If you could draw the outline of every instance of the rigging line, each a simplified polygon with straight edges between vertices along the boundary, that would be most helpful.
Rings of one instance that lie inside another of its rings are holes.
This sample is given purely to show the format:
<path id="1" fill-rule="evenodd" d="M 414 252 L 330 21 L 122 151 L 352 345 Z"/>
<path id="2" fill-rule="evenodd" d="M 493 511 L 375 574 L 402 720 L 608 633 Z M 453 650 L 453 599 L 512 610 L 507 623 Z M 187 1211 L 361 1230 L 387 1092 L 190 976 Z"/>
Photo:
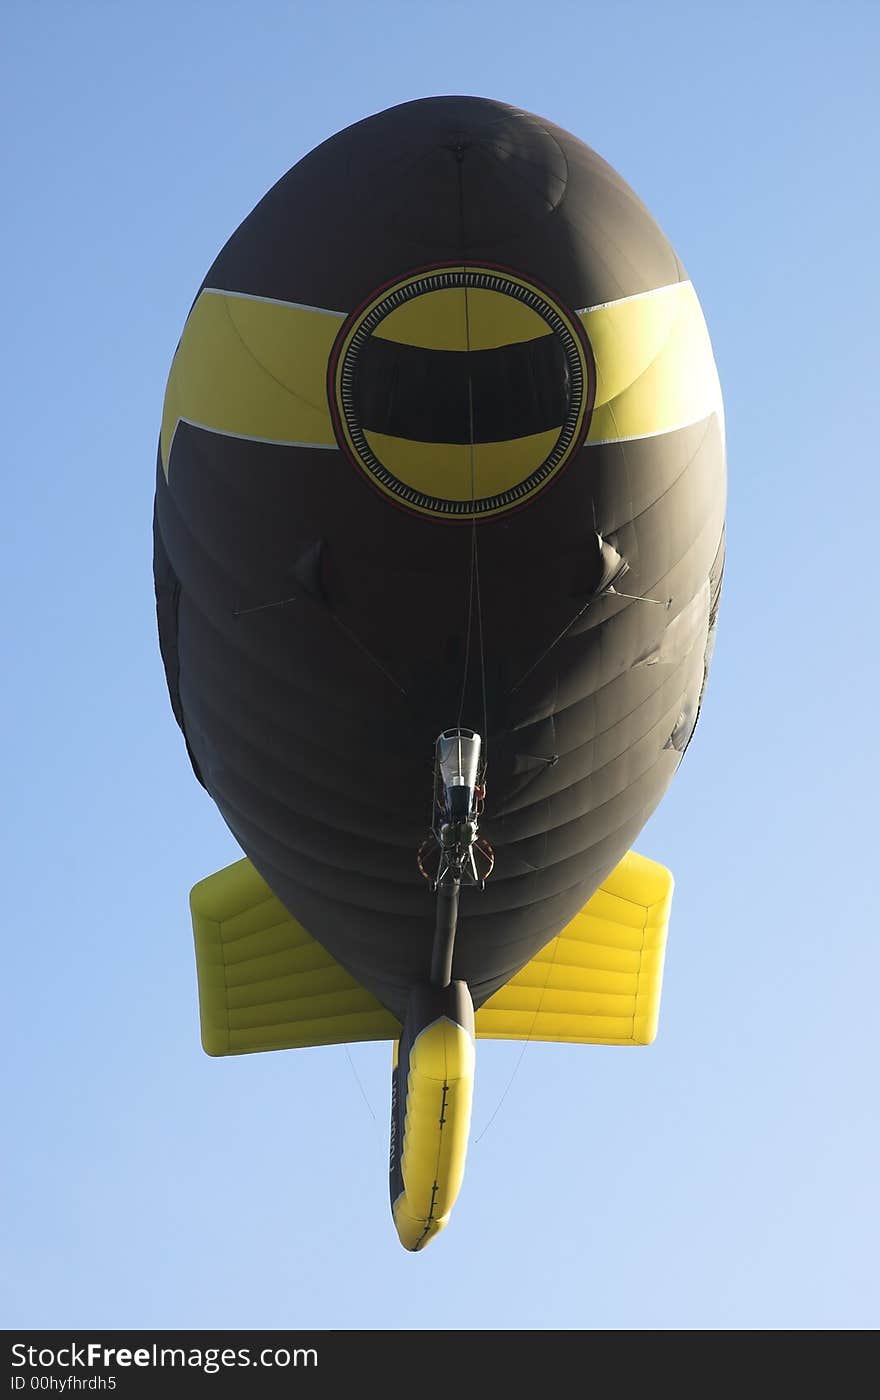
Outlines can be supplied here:
<path id="1" fill-rule="evenodd" d="M 475 439 L 473 382 L 470 358 L 472 344 L 470 318 L 469 291 L 467 276 L 463 178 L 463 161 L 465 147 L 459 142 L 455 149 L 458 173 L 459 219 L 463 279 L 468 400 L 468 428 L 471 498 L 471 538 L 468 616 L 464 673 L 457 726 L 461 727 L 469 666 L 472 629 L 473 604 L 476 597 L 477 623 L 482 704 L 484 759 L 483 766 L 485 771 L 488 739 L 485 651 L 479 571 L 479 556 L 476 513 L 475 509 L 476 495 Z"/>
<path id="2" fill-rule="evenodd" d="M 513 1071 L 494 1111 L 483 1129 L 474 1140 L 474 1145 L 478 1145 L 488 1131 L 498 1114 L 514 1082 L 529 1043 L 528 1038 L 523 1043 L 521 1051 Z"/>
<path id="3" fill-rule="evenodd" d="M 457 723 L 457 727 L 461 729 L 469 666 L 471 639 L 474 586 L 474 569 L 473 546 L 471 552 L 468 605 L 464 655 L 464 665 Z"/>
<path id="4" fill-rule="evenodd" d="M 623 593 L 613 586 L 598 598 L 590 598 L 581 608 L 544 651 L 535 661 L 518 679 L 511 688 L 511 693 L 515 692 L 519 687 L 537 668 L 565 637 L 571 629 L 589 608 L 602 597 L 607 596 L 620 598 L 633 602 L 640 602 L 659 605 L 669 610 L 673 599 L 666 600 Z"/>
<path id="5" fill-rule="evenodd" d="M 560 933 L 554 941 L 553 955 L 550 962 L 545 983 L 541 991 L 528 1033 L 525 1038 L 521 1051 L 508 1082 L 494 1111 L 480 1133 L 474 1140 L 475 1147 L 486 1134 L 497 1116 L 517 1076 L 525 1054 L 531 1040 L 549 983 L 555 963 L 561 937 Z"/>
<path id="6" fill-rule="evenodd" d="M 232 610 L 232 615 L 237 618 L 243 616 L 267 610 L 286 606 L 291 603 L 298 601 L 298 595 L 292 595 L 287 598 L 265 603 L 242 609 L 238 608 Z"/>
<path id="7" fill-rule="evenodd" d="M 345 1053 L 363 1099 L 374 1123 L 377 1121 L 366 1093 L 351 1056 L 348 1044 L 344 1044 Z"/>
<path id="8" fill-rule="evenodd" d="M 512 694 L 528 678 L 564 638 L 575 624 L 596 599 L 590 598 L 581 608 L 544 651 L 535 661 L 519 678 L 510 689 Z"/>
<path id="9" fill-rule="evenodd" d="M 671 598 L 666 600 L 643 596 L 624 593 L 612 586 L 608 591 L 611 596 L 618 597 L 631 601 L 644 602 L 659 605 L 664 607 L 668 610 L 672 602 Z"/>
<path id="10" fill-rule="evenodd" d="M 471 526 L 471 567 L 472 589 L 476 602 L 477 624 L 481 688 L 484 754 L 487 752 L 488 738 L 486 672 L 477 528 L 477 520 L 475 511 L 476 489 L 474 414 L 472 374 L 468 368 L 468 398 L 472 515 Z M 469 357 L 471 348 L 471 341 L 468 288 L 465 283 L 465 313 L 466 347 Z"/>
<path id="11" fill-rule="evenodd" d="M 384 676 L 389 682 L 402 696 L 407 697 L 407 692 L 361 639 L 331 611 L 328 615 L 341 632 L 349 638 Z"/>
<path id="12" fill-rule="evenodd" d="M 467 581 L 467 626 L 464 632 L 464 668 L 462 674 L 462 693 L 459 698 L 459 716 L 456 727 L 461 729 L 464 712 L 464 698 L 467 692 L 467 674 L 470 670 L 470 639 L 473 626 L 474 592 L 474 540 L 473 529 L 474 478 L 474 427 L 473 404 L 473 380 L 470 373 L 470 314 L 467 296 L 466 267 L 464 263 L 464 188 L 462 174 L 462 163 L 464 156 L 464 148 L 460 142 L 455 148 L 457 171 L 457 185 L 459 189 L 459 240 L 462 251 L 462 288 L 464 295 L 464 351 L 467 368 L 467 422 L 469 426 L 467 433 L 470 443 L 470 491 L 471 513 L 470 566 Z"/>
<path id="13" fill-rule="evenodd" d="M 402 696 L 408 699 L 407 692 L 362 640 L 328 607 L 326 613 L 334 624 L 370 661 Z M 273 609 L 284 607 L 294 602 L 303 601 L 301 595 L 293 595 L 287 598 L 242 609 L 232 609 L 232 615 L 236 618 L 243 617 Z"/>
<path id="14" fill-rule="evenodd" d="M 479 567 L 477 559 L 475 571 L 475 579 L 481 675 L 483 727 L 482 735 L 485 754 L 488 750 L 488 713 L 483 625 Z M 484 776 L 487 758 L 483 760 L 483 770 Z"/>

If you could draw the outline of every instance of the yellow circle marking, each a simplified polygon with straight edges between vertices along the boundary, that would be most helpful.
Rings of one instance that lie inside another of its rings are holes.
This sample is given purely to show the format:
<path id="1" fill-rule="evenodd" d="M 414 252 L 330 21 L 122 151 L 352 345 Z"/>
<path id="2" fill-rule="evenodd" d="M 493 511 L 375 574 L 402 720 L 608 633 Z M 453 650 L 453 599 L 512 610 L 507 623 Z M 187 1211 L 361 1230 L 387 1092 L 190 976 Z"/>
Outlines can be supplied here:
<path id="1" fill-rule="evenodd" d="M 592 356 L 581 324 L 547 293 L 514 274 L 493 269 L 462 265 L 432 269 L 413 275 L 381 291 L 343 326 L 336 350 L 331 384 L 337 433 L 348 456 L 384 494 L 406 508 L 435 519 L 468 521 L 495 517 L 517 507 L 541 491 L 562 470 L 581 441 L 595 383 Z M 428 442 L 369 430 L 359 423 L 354 402 L 355 367 L 360 353 L 371 337 L 429 351 L 489 351 L 555 334 L 562 343 L 568 373 L 568 401 L 563 423 L 550 429 L 501 441 L 462 443 Z"/>

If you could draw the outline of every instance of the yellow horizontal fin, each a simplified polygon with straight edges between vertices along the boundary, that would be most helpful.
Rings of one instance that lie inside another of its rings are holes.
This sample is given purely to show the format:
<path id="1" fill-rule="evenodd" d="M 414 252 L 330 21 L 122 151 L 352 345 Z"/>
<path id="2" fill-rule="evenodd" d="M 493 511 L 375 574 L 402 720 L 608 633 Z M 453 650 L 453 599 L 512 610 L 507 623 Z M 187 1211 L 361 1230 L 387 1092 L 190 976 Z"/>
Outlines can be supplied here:
<path id="1" fill-rule="evenodd" d="M 389 1040 L 400 1036 L 400 1022 L 365 989 L 289 914 L 247 858 L 208 876 L 193 888 L 190 898 L 197 966 L 202 1043 L 207 1054 L 216 1056 L 370 1040 Z"/>
<path id="2" fill-rule="evenodd" d="M 475 1021 L 477 1038 L 531 1040 L 589 1044 L 642 1045 L 652 1043 L 657 1031 L 665 949 L 673 887 L 673 875 L 661 865 L 630 851 L 564 930 L 477 1011 Z"/>
<path id="3" fill-rule="evenodd" d="M 208 1055 L 225 1055 L 371 1040 L 397 1040 L 401 1023 L 292 917 L 246 858 L 200 881 L 190 895 L 198 977 L 202 1044 Z M 476 1012 L 476 1037 L 602 1044 L 649 1044 L 656 1034 L 673 879 L 664 867 L 630 851 L 570 923 Z"/>

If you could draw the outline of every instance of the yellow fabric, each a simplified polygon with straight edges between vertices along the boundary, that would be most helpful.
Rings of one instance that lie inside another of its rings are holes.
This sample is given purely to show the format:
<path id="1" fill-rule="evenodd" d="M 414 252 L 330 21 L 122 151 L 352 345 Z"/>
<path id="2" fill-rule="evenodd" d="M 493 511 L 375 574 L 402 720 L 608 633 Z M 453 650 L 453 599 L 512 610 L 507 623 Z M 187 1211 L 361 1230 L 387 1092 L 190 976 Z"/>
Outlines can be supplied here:
<path id="1" fill-rule="evenodd" d="M 696 292 L 690 282 L 684 282 L 582 312 L 581 319 L 592 346 L 597 374 L 596 397 L 586 443 L 641 437 L 671 431 L 721 411 L 721 393 L 710 340 Z"/>
<path id="2" fill-rule="evenodd" d="M 485 497 L 510 490 L 540 466 L 553 449 L 560 435 L 560 427 L 508 441 L 467 444 L 430 443 L 405 439 L 370 431 L 365 433 L 366 440 L 378 459 L 401 481 L 427 494 L 442 494 L 444 499 L 470 501 L 472 496 Z"/>
<path id="3" fill-rule="evenodd" d="M 197 963 L 203 1049 L 211 1056 L 400 1037 L 401 1024 L 291 917 L 247 859 L 241 860 L 200 882 L 192 891 L 191 904 Z M 476 1013 L 477 1038 L 550 1040 L 574 1043 L 649 1044 L 656 1034 L 666 937 L 673 886 L 669 870 L 631 851 L 569 925 Z"/>
<path id="4" fill-rule="evenodd" d="M 625 1045 L 652 1043 L 657 1030 L 665 949 L 673 887 L 672 873 L 657 863 L 630 851 L 567 927 L 487 1002 L 476 1013 L 476 1034 L 482 1038 Z"/>
<path id="5" fill-rule="evenodd" d="M 162 420 L 161 455 L 166 476 L 173 434 L 182 419 L 211 430 L 253 440 L 337 447 L 325 390 L 329 355 L 346 314 L 206 289 L 200 293 L 187 320 L 169 375 Z M 597 391 L 587 444 L 668 432 L 721 410 L 721 395 L 710 342 L 700 305 L 689 281 L 579 312 L 593 350 L 597 371 Z M 426 345 L 460 341 L 462 332 L 456 316 L 465 303 L 460 288 L 418 296 L 389 314 L 375 334 Z M 468 306 L 473 309 L 472 348 L 486 348 L 534 336 L 547 322 L 516 299 L 481 289 L 468 290 Z M 425 313 L 435 306 L 444 312 L 435 325 Z M 504 444 L 490 445 L 486 466 L 492 476 L 492 449 L 506 449 Z M 478 483 L 480 495 L 492 494 L 488 479 Z M 523 469 L 531 466 L 531 451 Z"/>
<path id="6" fill-rule="evenodd" d="M 401 1024 L 366 991 L 287 912 L 246 858 L 216 873 L 194 886 L 190 898 L 195 941 L 203 1047 L 210 1056 L 399 1037 Z"/>
<path id="7" fill-rule="evenodd" d="M 420 1031 L 411 1049 L 407 1082 L 406 1113 L 401 1151 L 401 1171 L 405 1189 L 393 1204 L 392 1215 L 402 1244 L 411 1251 L 422 1248 L 445 1227 L 463 1181 L 472 1106 L 475 1059 L 475 1044 L 469 1032 L 444 1016 Z"/>
<path id="8" fill-rule="evenodd" d="M 277 303 L 204 289 L 193 306 L 173 361 L 166 390 L 161 433 L 161 456 L 166 477 L 172 439 L 180 419 L 223 433 L 258 440 L 336 447 L 327 401 L 326 377 L 329 354 L 344 318 L 341 313 Z"/>
<path id="9" fill-rule="evenodd" d="M 519 300 L 493 289 L 455 287 L 425 293 L 408 301 L 388 314 L 373 332 L 378 337 L 427 349 L 454 351 L 482 351 L 539 338 L 551 333 L 551 328 L 540 314 Z"/>

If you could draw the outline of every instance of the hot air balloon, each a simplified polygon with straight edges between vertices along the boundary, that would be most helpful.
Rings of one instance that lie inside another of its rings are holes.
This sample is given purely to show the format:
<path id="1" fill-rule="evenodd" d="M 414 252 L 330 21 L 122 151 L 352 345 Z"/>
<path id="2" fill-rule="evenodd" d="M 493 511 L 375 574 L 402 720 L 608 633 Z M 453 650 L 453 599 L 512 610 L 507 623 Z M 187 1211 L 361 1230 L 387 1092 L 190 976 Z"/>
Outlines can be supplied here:
<path id="1" fill-rule="evenodd" d="M 379 1039 L 393 1042 L 391 1189 L 393 1218 L 404 1247 L 418 1251 L 446 1224 L 462 1179 L 479 1037 L 622 1045 L 649 1044 L 656 1032 L 672 875 L 631 846 L 675 774 L 698 720 L 714 638 L 724 558 L 725 460 L 722 400 L 707 328 L 692 283 L 663 233 L 626 183 L 588 146 L 546 120 L 493 100 L 442 96 L 393 107 L 335 134 L 286 173 L 233 234 L 205 276 L 185 323 L 168 378 L 158 451 L 154 556 L 159 638 L 172 706 L 194 770 L 246 855 L 191 891 L 203 1049 L 215 1056 Z"/>

